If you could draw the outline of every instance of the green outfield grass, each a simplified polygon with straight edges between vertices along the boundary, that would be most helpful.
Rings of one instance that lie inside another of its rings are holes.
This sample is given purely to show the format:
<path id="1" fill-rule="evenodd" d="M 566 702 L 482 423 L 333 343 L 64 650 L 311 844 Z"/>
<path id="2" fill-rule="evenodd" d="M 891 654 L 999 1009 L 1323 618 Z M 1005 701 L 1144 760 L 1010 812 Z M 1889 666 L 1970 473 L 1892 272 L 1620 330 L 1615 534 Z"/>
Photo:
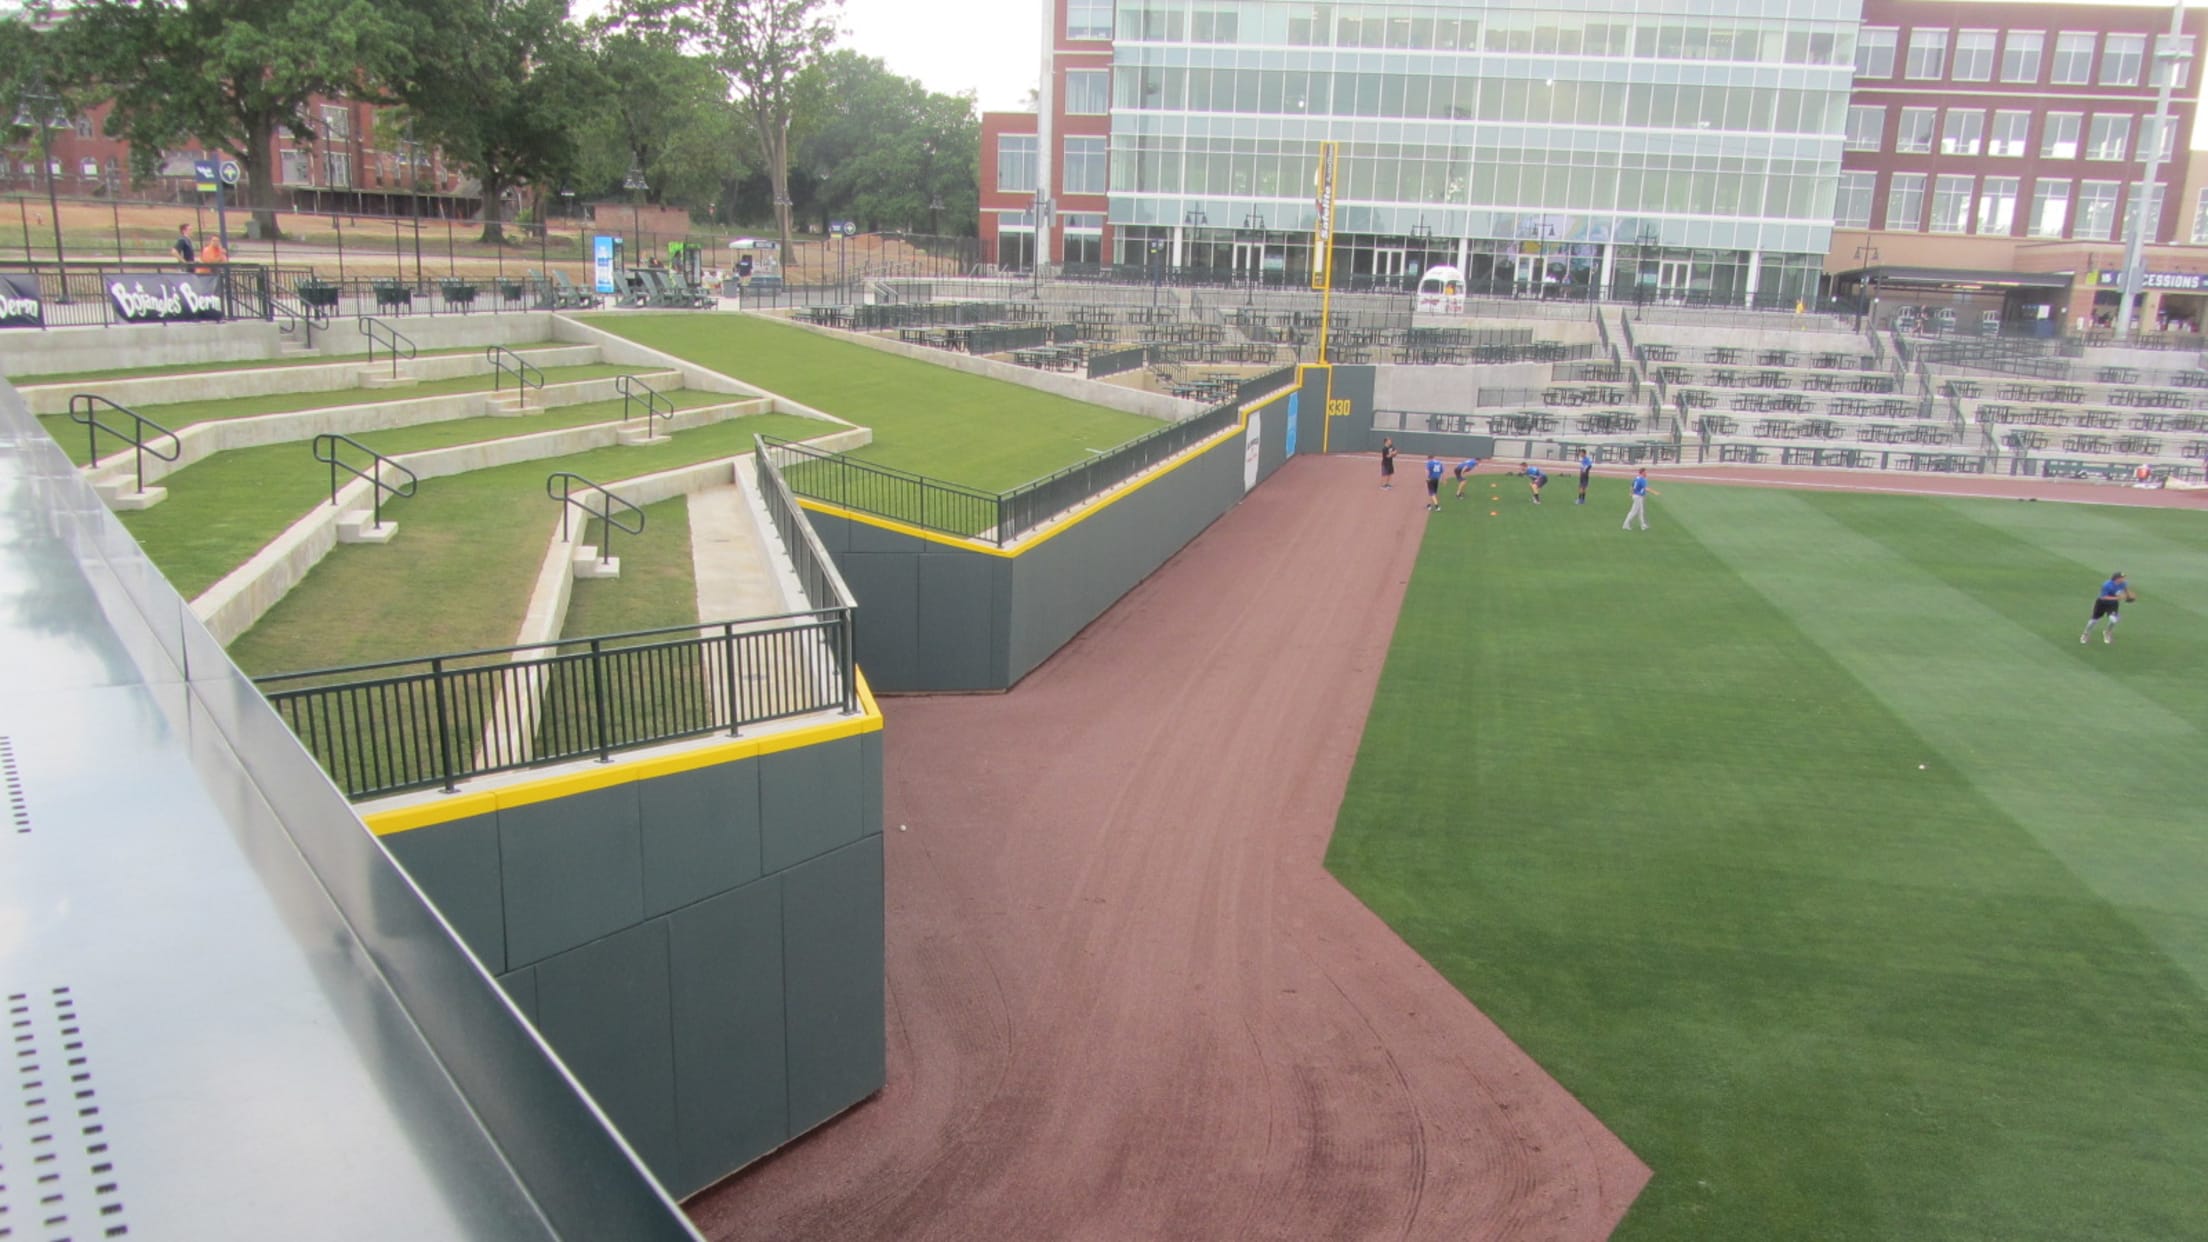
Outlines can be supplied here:
<path id="1" fill-rule="evenodd" d="M 668 314 L 585 316 L 593 325 L 747 382 L 873 430 L 874 440 L 853 455 L 904 470 L 989 491 L 1008 490 L 1157 429 L 1159 421 L 901 357 L 756 316 Z"/>
<path id="2" fill-rule="evenodd" d="M 2196 775 L 2208 726 L 2208 528 L 2198 513 L 1661 484 L 1649 534 L 1620 532 L 1624 484 L 1598 481 L 1595 504 L 1572 506 L 1568 489 L 1538 510 L 1505 478 L 1495 505 L 1483 493 L 1431 519 L 1328 859 L 1333 871 L 1624 1139 L 1655 1173 L 1618 1235 L 1630 1239 L 2160 1239 L 2204 1236 L 2199 1186 L 2208 1155 L 2208 846 Z M 2112 646 L 2077 642 L 2097 584 L 2122 568 L 2140 592 Z"/>

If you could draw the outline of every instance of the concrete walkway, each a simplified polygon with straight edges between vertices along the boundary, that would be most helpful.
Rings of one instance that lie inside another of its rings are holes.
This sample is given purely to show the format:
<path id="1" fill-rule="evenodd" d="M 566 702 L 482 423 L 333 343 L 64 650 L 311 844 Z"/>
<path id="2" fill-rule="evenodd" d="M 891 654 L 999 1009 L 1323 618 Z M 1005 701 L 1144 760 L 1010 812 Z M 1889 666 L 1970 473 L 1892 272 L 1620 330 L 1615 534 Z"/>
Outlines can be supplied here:
<path id="1" fill-rule="evenodd" d="M 693 563 L 700 622 L 775 616 L 804 606 L 788 598 L 767 539 L 763 538 L 752 500 L 742 485 L 732 484 L 692 492 L 690 500 Z"/>

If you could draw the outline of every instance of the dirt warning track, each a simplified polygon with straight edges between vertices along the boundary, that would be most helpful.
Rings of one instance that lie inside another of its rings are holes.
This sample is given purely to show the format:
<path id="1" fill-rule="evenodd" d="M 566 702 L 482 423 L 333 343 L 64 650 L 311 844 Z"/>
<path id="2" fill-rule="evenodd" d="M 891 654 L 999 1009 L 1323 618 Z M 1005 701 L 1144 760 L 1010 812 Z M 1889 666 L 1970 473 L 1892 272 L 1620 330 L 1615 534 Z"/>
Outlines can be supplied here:
<path id="1" fill-rule="evenodd" d="M 691 1203 L 693 1218 L 714 1239 L 1279 1238 L 1577 1239 L 1606 1237 L 1649 1173 L 1617 1140 L 1320 866 L 1425 522 L 1417 481 L 1381 493 L 1371 460 L 1298 458 L 1007 696 L 891 699 L 886 746 L 889 1083 L 876 1099 Z"/>

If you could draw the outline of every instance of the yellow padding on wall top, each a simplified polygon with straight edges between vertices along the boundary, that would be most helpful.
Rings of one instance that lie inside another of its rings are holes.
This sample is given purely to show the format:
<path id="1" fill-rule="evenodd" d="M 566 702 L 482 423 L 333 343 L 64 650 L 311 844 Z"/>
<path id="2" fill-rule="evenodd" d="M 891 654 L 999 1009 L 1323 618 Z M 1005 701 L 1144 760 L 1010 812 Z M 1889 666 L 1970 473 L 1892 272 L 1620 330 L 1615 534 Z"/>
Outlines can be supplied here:
<path id="1" fill-rule="evenodd" d="M 783 731 L 756 738 L 738 738 L 696 745 L 675 753 L 616 759 L 583 771 L 515 781 L 494 789 L 461 793 L 408 806 L 362 814 L 362 821 L 375 835 L 384 836 L 601 789 L 763 756 L 877 731 L 884 727 L 880 710 L 862 673 L 856 675 L 860 713 L 840 720 Z"/>

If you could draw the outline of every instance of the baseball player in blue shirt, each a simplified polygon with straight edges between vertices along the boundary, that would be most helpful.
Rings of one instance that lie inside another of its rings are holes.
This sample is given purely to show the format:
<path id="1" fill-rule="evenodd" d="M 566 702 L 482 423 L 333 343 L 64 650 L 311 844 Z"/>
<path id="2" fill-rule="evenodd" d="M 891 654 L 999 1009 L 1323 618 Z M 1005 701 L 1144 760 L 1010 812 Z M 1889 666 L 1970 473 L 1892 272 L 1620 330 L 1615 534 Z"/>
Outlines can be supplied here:
<path id="1" fill-rule="evenodd" d="M 1533 466 L 1528 462 L 1522 462 L 1522 470 L 1529 483 L 1533 504 L 1541 504 L 1541 492 L 1547 481 L 1547 476 L 1540 468 Z"/>
<path id="2" fill-rule="evenodd" d="M 1588 451 L 1584 449 L 1578 463 L 1579 470 L 1578 479 L 1578 496 L 1575 503 L 1585 505 L 1591 473 L 1595 463 Z"/>
<path id="3" fill-rule="evenodd" d="M 2100 586 L 2091 617 L 2080 639 L 2081 643 L 2087 643 L 2095 624 L 2105 621 L 2103 628 L 2104 643 L 2112 643 L 2114 630 L 2119 619 L 2120 603 L 2135 601 L 2136 597 L 2130 589 L 2123 573 L 2119 571 Z"/>
<path id="4" fill-rule="evenodd" d="M 1478 458 L 1466 458 L 1455 467 L 1453 472 L 1456 483 L 1455 498 L 1463 499 L 1470 476 L 1480 463 Z"/>
<path id="5" fill-rule="evenodd" d="M 1438 511 L 1441 506 L 1439 498 L 1439 489 L 1443 475 L 1444 467 L 1436 455 L 1429 454 L 1425 467 L 1426 475 L 1426 487 L 1428 495 L 1426 506 L 1428 512 Z"/>
<path id="6" fill-rule="evenodd" d="M 1650 494 L 1646 468 L 1638 470 L 1632 485 L 1632 503 L 1622 529 L 1632 530 L 1636 519 L 1639 523 L 1639 529 L 1645 532 L 1648 528 L 1645 513 L 1646 496 Z"/>

